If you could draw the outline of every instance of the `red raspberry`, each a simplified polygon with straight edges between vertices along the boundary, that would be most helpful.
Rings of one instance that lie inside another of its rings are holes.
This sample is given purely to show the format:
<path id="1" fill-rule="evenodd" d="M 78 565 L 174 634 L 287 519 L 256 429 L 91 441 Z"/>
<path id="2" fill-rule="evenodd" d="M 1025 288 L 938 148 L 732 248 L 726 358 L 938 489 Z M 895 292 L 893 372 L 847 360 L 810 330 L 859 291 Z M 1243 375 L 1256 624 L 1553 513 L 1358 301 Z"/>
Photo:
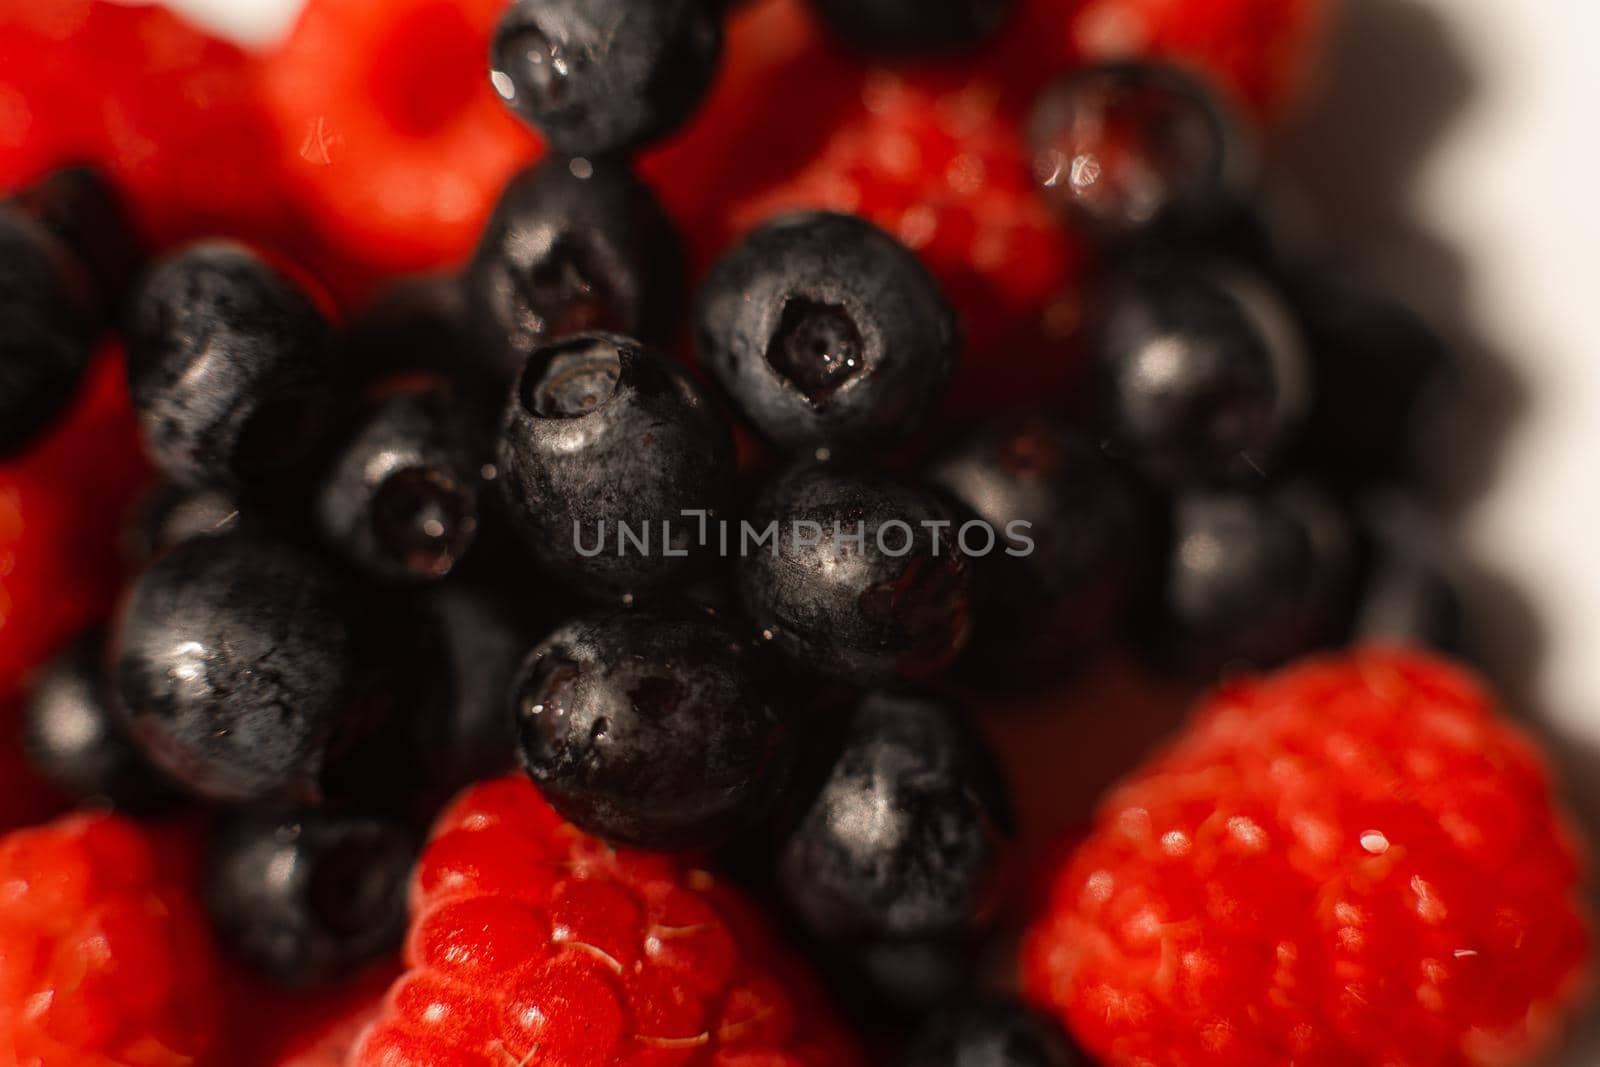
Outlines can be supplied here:
<path id="1" fill-rule="evenodd" d="M 1176 743 L 1109 796 L 1091 835 L 1056 877 L 1049 907 L 1025 940 L 1022 975 L 1030 997 L 1062 1016 L 1085 1047 L 1118 1067 L 1214 1067 L 1346 1067 L 1353 1063 L 1452 1067 L 1522 1063 L 1547 1041 L 1584 977 L 1591 937 L 1579 902 L 1582 877 L 1575 841 L 1552 798 L 1550 777 L 1535 747 L 1498 714 L 1493 700 L 1468 673 L 1419 653 L 1365 650 L 1222 686 Z"/>
<path id="2" fill-rule="evenodd" d="M 263 98 L 275 121 L 283 166 L 299 203 L 343 269 L 331 271 L 313 259 L 313 265 L 338 279 L 443 266 L 467 256 L 508 178 L 536 154 L 537 141 L 492 92 L 486 73 L 490 38 L 508 0 L 311 0 L 288 40 L 263 60 Z"/>
<path id="3" fill-rule="evenodd" d="M 952 394 L 971 404 L 1015 398 L 1014 387 L 1025 383 L 1034 396 L 1058 389 L 1074 368 L 1063 343 L 1077 322 L 1077 285 L 1084 263 L 1081 246 L 1037 193 L 1030 170 L 1030 156 L 1014 114 L 1005 107 L 1003 86 L 983 78 L 908 77 L 877 69 L 863 82 L 855 113 L 836 127 L 811 164 L 785 183 L 736 208 L 732 222 L 740 230 L 788 209 L 817 208 L 857 213 L 873 221 L 919 253 L 939 279 L 963 320 L 968 350 Z"/>
<path id="4" fill-rule="evenodd" d="M 192 864 L 166 839 L 116 815 L 74 815 L 40 827 L 0 836 L 0 1062 L 78 1067 L 180 1067 L 206 1052 L 218 1027 L 222 1005 L 214 986 L 214 959 L 203 918 L 192 896 Z"/>
<path id="5" fill-rule="evenodd" d="M 121 576 L 117 545 L 123 515 L 145 481 L 147 473 L 130 408 L 121 353 L 109 353 L 98 359 L 80 396 L 62 424 L 21 459 L 0 466 L 0 699 L 15 689 L 24 672 L 41 662 L 66 640 L 109 609 Z M 14 719 L 0 719 L 0 729 L 7 728 Z"/>
<path id="6" fill-rule="evenodd" d="M 256 99 L 254 63 L 239 48 L 202 33 L 161 6 L 131 6 L 99 0 L 54 0 L 47 4 L 8 4 L 0 15 L 0 188 L 21 184 L 64 162 L 93 162 L 104 167 L 127 194 L 143 230 L 158 246 L 217 231 L 264 238 L 285 229 L 269 123 Z"/>
<path id="7" fill-rule="evenodd" d="M 389 991 L 387 1012 L 359 1043 L 351 1062 L 356 1067 L 472 1067 L 546 1061 L 572 1067 L 846 1067 L 859 1062 L 850 1043 L 829 1017 L 819 993 L 784 954 L 739 895 L 681 856 L 610 848 L 562 821 L 520 774 L 467 791 L 442 817 L 417 872 L 407 958 L 412 969 Z"/>

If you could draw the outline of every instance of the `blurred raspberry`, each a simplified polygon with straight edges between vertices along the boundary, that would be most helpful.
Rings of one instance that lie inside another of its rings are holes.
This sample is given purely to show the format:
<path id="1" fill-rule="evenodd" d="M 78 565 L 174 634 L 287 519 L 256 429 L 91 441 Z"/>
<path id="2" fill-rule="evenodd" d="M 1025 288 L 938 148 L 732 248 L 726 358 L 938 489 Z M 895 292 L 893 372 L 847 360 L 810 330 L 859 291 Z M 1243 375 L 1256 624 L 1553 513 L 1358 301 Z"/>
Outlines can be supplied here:
<path id="1" fill-rule="evenodd" d="M 222 1009 L 208 933 L 192 894 L 192 863 L 181 853 L 187 843 L 146 830 L 118 816 L 74 815 L 38 828 L 15 831 L 0 838 L 0 1062 L 75 1067 L 179 1067 L 203 1056 L 216 1036 Z"/>
<path id="2" fill-rule="evenodd" d="M 1028 995 L 1063 1018 L 1083 1045 L 1113 1067 L 1347 1066 L 1353 1063 L 1471 1065 L 1524 1063 L 1549 1041 L 1584 979 L 1591 940 L 1582 907 L 1580 859 L 1539 752 L 1499 714 L 1492 698 L 1466 672 L 1420 653 L 1370 650 L 1312 661 L 1267 678 L 1229 683 L 1216 692 L 1178 742 L 1108 796 L 1092 834 L 1058 873 L 1049 905 L 1026 939 L 1022 971 Z"/>
<path id="3" fill-rule="evenodd" d="M 489 213 L 510 176 L 537 154 L 537 139 L 503 106 L 486 75 L 489 42 L 507 0 L 311 0 L 289 38 L 262 60 L 262 99 L 275 126 L 277 150 L 290 194 L 312 222 L 329 262 L 312 255 L 309 263 L 345 291 L 364 291 L 375 275 L 452 265 L 469 254 Z"/>

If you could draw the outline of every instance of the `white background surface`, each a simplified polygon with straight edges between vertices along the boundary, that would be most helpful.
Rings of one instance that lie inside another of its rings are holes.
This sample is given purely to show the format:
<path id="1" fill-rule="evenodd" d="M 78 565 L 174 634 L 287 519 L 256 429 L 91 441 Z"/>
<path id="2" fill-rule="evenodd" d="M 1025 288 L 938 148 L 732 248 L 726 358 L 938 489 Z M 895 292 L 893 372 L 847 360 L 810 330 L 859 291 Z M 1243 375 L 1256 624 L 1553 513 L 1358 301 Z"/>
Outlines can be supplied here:
<path id="1" fill-rule="evenodd" d="M 1470 606 L 1489 638 L 1486 654 L 1519 706 L 1555 732 L 1574 791 L 1600 828 L 1600 341 L 1600 3 L 1595 0 L 1347 0 L 1323 100 L 1288 141 L 1284 154 L 1333 240 L 1378 273 L 1448 336 L 1469 359 L 1477 402 L 1461 463 L 1470 480 L 1455 496 L 1456 529 L 1480 572 L 1472 583 Z M 288 27 L 300 0 L 169 0 L 173 7 L 246 42 L 262 43 Z M 1600 1066 L 1600 1032 L 1565 1057 L 1563 1067 Z"/>

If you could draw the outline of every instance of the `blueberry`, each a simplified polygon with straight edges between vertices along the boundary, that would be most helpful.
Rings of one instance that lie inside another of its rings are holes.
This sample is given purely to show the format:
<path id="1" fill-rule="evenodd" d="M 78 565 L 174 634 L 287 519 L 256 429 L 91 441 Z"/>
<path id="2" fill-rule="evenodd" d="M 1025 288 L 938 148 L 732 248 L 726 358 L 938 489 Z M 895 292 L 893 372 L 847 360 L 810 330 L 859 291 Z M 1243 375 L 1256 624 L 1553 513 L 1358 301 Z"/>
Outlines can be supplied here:
<path id="1" fill-rule="evenodd" d="M 413 275 L 390 283 L 339 331 L 336 343 L 344 391 L 358 393 L 379 382 L 410 374 L 441 379 L 463 398 L 490 415 L 497 414 L 515 367 L 504 367 L 495 346 L 483 336 L 461 279 L 453 275 Z"/>
<path id="2" fill-rule="evenodd" d="M 661 588 L 687 575 L 703 556 L 700 518 L 684 516 L 684 511 L 707 511 L 707 530 L 724 509 L 732 488 L 735 461 L 730 430 L 717 408 L 676 363 L 630 339 L 610 334 L 583 334 L 536 349 L 523 370 L 504 416 L 499 453 L 499 481 L 508 507 L 536 558 L 548 569 L 576 582 L 581 591 L 598 598 L 624 599 Z"/>
<path id="3" fill-rule="evenodd" d="M 868 53 L 898 56 L 945 53 L 974 48 L 998 32 L 1016 6 L 1016 0 L 812 0 L 812 6 L 830 30 L 850 45 Z"/>
<path id="4" fill-rule="evenodd" d="M 1271 467 L 1301 421 L 1310 400 L 1309 366 L 1303 342 L 1288 310 L 1264 278 L 1222 264 L 1183 264 L 1126 273 L 1110 283 L 1090 343 L 1102 392 L 1101 408 L 1114 448 L 1152 478 L 1166 483 L 1255 477 Z"/>
<path id="5" fill-rule="evenodd" d="M 185 540 L 152 563 L 127 594 L 115 634 L 117 686 L 134 734 L 149 757 L 175 780 L 200 797 L 223 802 L 311 803 L 321 799 L 323 770 L 382 710 L 359 595 L 340 575 L 301 551 L 253 535 L 234 534 Z"/>
<path id="6" fill-rule="evenodd" d="M 135 296 L 126 335 L 131 392 L 150 458 L 174 481 L 190 485 L 213 484 L 226 486 L 263 483 L 297 465 L 313 450 L 325 428 L 327 403 L 326 322 L 311 300 L 292 282 L 245 248 L 220 241 L 194 245 L 155 266 Z"/>
<path id="7" fill-rule="evenodd" d="M 919 1031 L 902 1067 L 1087 1067 L 1088 1062 L 1055 1021 L 1010 998 L 987 997 L 940 1011 Z"/>
<path id="8" fill-rule="evenodd" d="M 41 224 L 11 205 L 0 204 L 0 459 L 21 452 L 61 418 L 88 368 L 99 323 L 86 272 L 69 250 Z"/>
<path id="9" fill-rule="evenodd" d="M 144 259 L 145 251 L 121 196 L 102 172 L 90 166 L 70 166 L 54 171 L 17 195 L 16 202 L 24 210 L 35 217 L 71 250 L 88 271 L 104 314 L 114 314 Z"/>
<path id="10" fill-rule="evenodd" d="M 23 745 L 30 766 L 45 780 L 76 800 L 102 802 L 135 812 L 146 812 L 165 806 L 175 795 L 128 736 L 105 665 L 105 635 L 96 629 L 81 636 L 50 662 L 36 679 L 27 697 L 23 718 Z"/>
<path id="11" fill-rule="evenodd" d="M 850 476 L 820 466 L 793 470 L 762 493 L 746 526 L 731 526 L 730 542 L 737 537 L 739 596 L 756 629 L 791 659 L 827 676 L 858 685 L 932 676 L 951 663 L 967 641 L 971 603 L 969 561 L 960 549 L 952 512 L 930 493 L 869 476 Z"/>
<path id="12" fill-rule="evenodd" d="M 162 482 L 147 491 L 132 510 L 123 533 L 124 556 L 129 562 L 141 566 L 175 546 L 193 537 L 221 535 L 238 529 L 242 520 L 240 504 L 236 497 L 225 490 L 213 488 L 195 489 Z"/>
<path id="13" fill-rule="evenodd" d="M 709 0 L 517 0 L 502 18 L 491 48 L 491 82 L 511 108 L 534 124 L 557 151 L 574 155 L 601 155 L 638 146 L 670 133 L 689 116 L 711 85 L 722 51 L 721 5 Z"/>
<path id="14" fill-rule="evenodd" d="M 1252 157 L 1239 122 L 1203 83 L 1176 68 L 1146 63 L 1115 63 L 1088 68 L 1063 79 L 1039 98 L 1030 126 L 1036 178 L 1050 200 L 1108 239 L 1122 239 L 1172 224 L 1191 225 L 1220 213 L 1248 185 Z"/>
<path id="15" fill-rule="evenodd" d="M 340 448 L 317 492 L 317 518 L 322 535 L 348 558 L 380 578 L 409 581 L 437 580 L 448 574 L 473 543 L 478 525 L 478 494 L 490 446 L 471 424 L 471 410 L 447 389 L 431 383 L 395 384 L 376 397 Z"/>
<path id="16" fill-rule="evenodd" d="M 1459 368 L 1453 353 L 1441 338 L 1412 311 L 1376 293 L 1344 271 L 1329 268 L 1302 272 L 1290 288 L 1315 361 L 1316 400 L 1305 436 L 1301 460 L 1323 480 L 1344 489 L 1419 479 L 1431 457 L 1425 447 L 1456 386 Z"/>
<path id="17" fill-rule="evenodd" d="M 399 945 L 406 923 L 406 889 L 416 853 L 416 842 L 404 825 L 380 819 L 305 813 L 290 817 L 236 816 L 221 826 L 210 847 L 204 902 L 224 944 L 255 970 L 284 985 L 297 986 L 331 984 Z"/>
<path id="18" fill-rule="evenodd" d="M 666 343 L 675 329 L 685 268 L 681 245 L 675 229 L 649 187 L 639 180 L 625 161 L 548 159 L 522 172 L 508 186 L 486 228 L 465 278 L 471 307 L 489 329 L 502 383 L 510 381 L 530 353 L 542 344 L 575 333 L 604 330 Z"/>
<path id="19" fill-rule="evenodd" d="M 1435 648 L 1458 657 L 1476 653 L 1461 594 L 1463 578 L 1459 559 L 1439 525 L 1418 503 L 1397 495 L 1384 495 L 1365 501 L 1359 512 L 1364 557 L 1358 606 L 1353 620 L 1352 637 L 1359 641 L 1398 642 Z"/>
<path id="20" fill-rule="evenodd" d="M 985 918 L 991 906 L 1004 838 L 1010 827 L 1010 807 L 991 754 L 951 707 L 921 697 L 871 692 L 856 707 L 846 741 L 829 777 L 780 852 L 778 870 L 782 891 L 810 932 L 826 941 L 858 947 L 872 943 L 938 938 L 971 930 Z"/>
<path id="21" fill-rule="evenodd" d="M 1164 563 L 1156 613 L 1159 651 L 1169 664 L 1187 672 L 1209 673 L 1225 666 L 1270 667 L 1335 639 L 1343 626 L 1349 582 L 1352 576 L 1354 542 L 1346 514 L 1321 492 L 1303 483 L 1256 493 L 1233 490 L 1196 489 L 1180 494 L 1173 503 L 1171 538 Z"/>
<path id="22" fill-rule="evenodd" d="M 419 722 L 428 781 L 449 794 L 472 783 L 512 771 L 517 765 L 515 723 L 510 710 L 514 683 L 535 633 L 529 622 L 513 612 L 501 589 L 485 590 L 451 582 L 429 590 L 424 607 L 431 633 L 437 635 L 427 650 L 428 670 L 441 688 L 444 704 L 438 713 L 423 716 Z"/>
<path id="23" fill-rule="evenodd" d="M 1102 641 L 1117 621 L 1129 589 L 1139 527 L 1135 493 L 1088 436 L 1057 419 L 1040 415 L 1021 415 L 998 421 L 967 435 L 935 458 L 927 479 L 949 496 L 963 514 L 983 521 L 1005 536 L 1004 545 L 974 561 L 976 604 L 972 659 L 989 684 L 1025 684 L 1052 678 Z"/>
<path id="24" fill-rule="evenodd" d="M 618 843 L 642 847 L 679 849 L 715 845 L 759 820 L 775 797 L 789 769 L 789 731 L 785 719 L 762 695 L 733 632 L 709 619 L 635 613 L 588 616 L 559 628 L 528 657 L 514 689 L 522 765 L 554 808 L 578 827 Z"/>
<path id="25" fill-rule="evenodd" d="M 867 221 L 848 215 L 809 213 L 784 217 L 757 230 L 715 264 L 699 296 L 698 341 L 700 358 L 747 419 L 767 438 L 786 450 L 860 448 L 891 443 L 909 436 L 926 416 L 954 370 L 959 335 L 953 313 L 932 276 L 909 250 Z"/>

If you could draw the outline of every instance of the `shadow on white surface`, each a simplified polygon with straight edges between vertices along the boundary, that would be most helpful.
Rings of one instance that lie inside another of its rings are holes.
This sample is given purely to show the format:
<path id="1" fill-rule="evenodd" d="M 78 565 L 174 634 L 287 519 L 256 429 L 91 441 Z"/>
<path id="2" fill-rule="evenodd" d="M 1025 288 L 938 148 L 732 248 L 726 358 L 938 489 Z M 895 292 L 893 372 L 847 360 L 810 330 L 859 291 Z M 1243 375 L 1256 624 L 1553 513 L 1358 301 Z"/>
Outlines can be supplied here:
<path id="1" fill-rule="evenodd" d="M 1475 295 L 1475 261 L 1418 222 L 1423 168 L 1451 130 L 1493 91 L 1439 7 L 1408 0 L 1347 0 L 1330 53 L 1324 86 L 1314 107 L 1284 138 L 1279 152 L 1325 232 L 1316 236 L 1420 313 L 1452 344 L 1462 363 L 1463 399 L 1441 450 L 1436 505 L 1447 515 L 1459 520 L 1501 475 L 1504 448 L 1519 419 L 1530 415 L 1527 373 L 1489 342 Z M 1484 562 L 1470 559 L 1466 602 L 1485 666 L 1508 704 L 1550 743 L 1591 842 L 1600 840 L 1600 744 L 1556 724 L 1540 686 L 1546 652 L 1545 613 L 1517 583 Z M 1600 1006 L 1592 1005 L 1551 1067 L 1600 1066 Z"/>

